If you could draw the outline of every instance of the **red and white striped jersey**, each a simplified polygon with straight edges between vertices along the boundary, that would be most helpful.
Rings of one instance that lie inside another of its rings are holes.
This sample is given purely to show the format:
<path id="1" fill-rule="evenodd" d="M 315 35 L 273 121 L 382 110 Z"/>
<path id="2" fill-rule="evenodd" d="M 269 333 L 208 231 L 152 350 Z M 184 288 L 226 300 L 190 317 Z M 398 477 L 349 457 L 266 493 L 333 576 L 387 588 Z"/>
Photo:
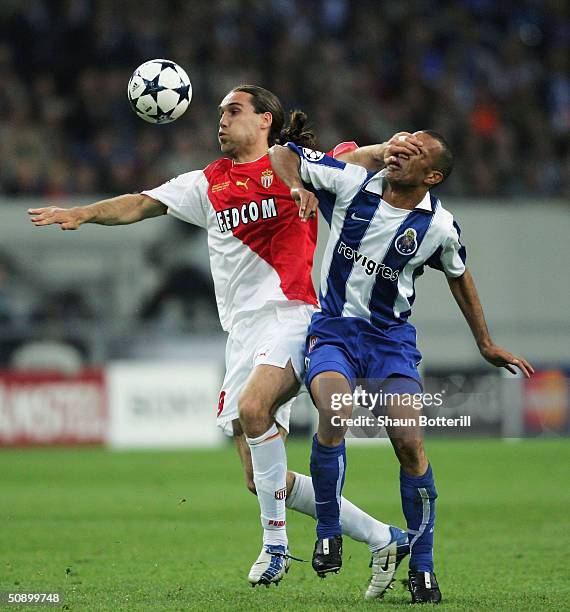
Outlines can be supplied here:
<path id="1" fill-rule="evenodd" d="M 298 217 L 298 208 L 290 196 L 289 189 L 272 170 L 268 154 L 255 161 L 239 164 L 227 158 L 219 159 L 201 170 L 184 173 L 154 189 L 142 192 L 167 206 L 170 215 L 207 229 L 210 261 L 221 325 L 226 331 L 230 330 L 237 315 L 245 312 L 258 310 L 267 303 L 297 300 L 309 304 L 318 305 L 311 277 L 313 258 L 317 236 L 317 218 L 303 224 Z M 338 155 L 357 147 L 354 143 L 343 143 L 335 147 L 334 154 Z"/>

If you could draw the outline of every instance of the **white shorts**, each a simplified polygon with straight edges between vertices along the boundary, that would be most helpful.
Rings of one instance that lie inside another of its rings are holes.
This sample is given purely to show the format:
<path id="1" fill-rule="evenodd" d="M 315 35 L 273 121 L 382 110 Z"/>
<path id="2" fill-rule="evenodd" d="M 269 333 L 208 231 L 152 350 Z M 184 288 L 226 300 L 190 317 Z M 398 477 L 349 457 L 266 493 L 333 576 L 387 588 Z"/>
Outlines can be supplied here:
<path id="1" fill-rule="evenodd" d="M 233 435 L 232 421 L 238 418 L 238 398 L 247 379 L 254 368 L 262 364 L 284 368 L 290 359 L 297 378 L 301 381 L 304 374 L 304 355 L 307 330 L 315 307 L 299 301 L 269 304 L 261 309 L 243 316 L 234 324 L 228 338 L 226 348 L 226 372 L 220 394 L 217 417 L 217 424 L 228 435 Z M 288 431 L 291 406 L 295 398 L 293 398 L 277 409 L 274 415 L 276 422 Z"/>

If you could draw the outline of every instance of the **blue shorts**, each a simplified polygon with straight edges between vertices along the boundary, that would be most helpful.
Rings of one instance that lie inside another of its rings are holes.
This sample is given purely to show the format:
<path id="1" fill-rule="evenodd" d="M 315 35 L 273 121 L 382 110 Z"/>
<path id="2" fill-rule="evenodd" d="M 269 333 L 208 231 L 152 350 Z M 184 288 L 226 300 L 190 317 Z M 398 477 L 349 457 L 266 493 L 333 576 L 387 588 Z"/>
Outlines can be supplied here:
<path id="1" fill-rule="evenodd" d="M 317 312 L 313 316 L 309 327 L 305 355 L 306 374 L 305 380 L 308 390 L 314 377 L 320 373 L 327 371 L 339 372 L 345 376 L 353 387 L 356 379 L 364 379 L 382 381 L 390 377 L 406 377 L 417 381 L 421 388 L 421 379 L 417 369 L 422 357 L 416 346 L 416 330 L 412 324 L 402 323 L 380 329 L 364 319 L 355 317 L 330 317 Z"/>

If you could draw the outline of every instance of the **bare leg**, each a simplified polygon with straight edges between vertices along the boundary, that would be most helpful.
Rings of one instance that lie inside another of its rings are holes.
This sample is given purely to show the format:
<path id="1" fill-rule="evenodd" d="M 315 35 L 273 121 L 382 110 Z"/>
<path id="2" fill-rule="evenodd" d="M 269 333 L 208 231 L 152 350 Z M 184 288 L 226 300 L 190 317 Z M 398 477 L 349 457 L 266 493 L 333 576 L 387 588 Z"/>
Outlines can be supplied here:
<path id="1" fill-rule="evenodd" d="M 423 438 L 421 429 L 418 425 L 414 427 L 410 426 L 406 427 L 387 427 L 387 432 L 394 449 L 396 455 L 404 472 L 412 476 L 422 476 L 426 471 L 428 467 L 428 462 L 423 445 Z M 387 414 L 391 419 L 398 419 L 417 420 L 421 414 L 421 412 L 409 405 L 405 405 L 403 399 L 404 395 L 400 395 L 389 402 L 386 408 Z"/>

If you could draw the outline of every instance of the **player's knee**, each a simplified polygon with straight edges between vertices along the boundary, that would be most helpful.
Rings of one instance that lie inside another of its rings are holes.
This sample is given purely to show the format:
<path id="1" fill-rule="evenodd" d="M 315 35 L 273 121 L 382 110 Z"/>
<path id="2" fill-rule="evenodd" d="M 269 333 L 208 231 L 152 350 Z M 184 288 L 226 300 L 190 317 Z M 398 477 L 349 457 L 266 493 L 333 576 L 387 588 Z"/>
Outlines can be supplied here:
<path id="1" fill-rule="evenodd" d="M 414 454 L 420 452 L 420 449 L 423 449 L 423 442 L 421 438 L 415 438 L 404 436 L 398 437 L 394 437 L 392 441 L 394 445 L 398 450 L 403 452 L 407 454 Z"/>
<path id="2" fill-rule="evenodd" d="M 259 398 L 252 396 L 244 396 L 239 398 L 238 406 L 239 416 L 241 423 L 248 423 L 264 417 L 266 413 L 265 407 Z"/>
<path id="3" fill-rule="evenodd" d="M 319 420 L 330 424 L 331 429 L 342 429 L 344 421 L 352 415 L 352 405 L 337 407 L 334 403 L 328 402 L 317 403 L 317 410 L 319 414 Z"/>
<path id="4" fill-rule="evenodd" d="M 408 465 L 415 466 L 422 461 L 424 455 L 423 442 L 421 438 L 411 438 L 403 437 L 393 439 L 393 443 L 400 459 L 401 463 Z"/>

